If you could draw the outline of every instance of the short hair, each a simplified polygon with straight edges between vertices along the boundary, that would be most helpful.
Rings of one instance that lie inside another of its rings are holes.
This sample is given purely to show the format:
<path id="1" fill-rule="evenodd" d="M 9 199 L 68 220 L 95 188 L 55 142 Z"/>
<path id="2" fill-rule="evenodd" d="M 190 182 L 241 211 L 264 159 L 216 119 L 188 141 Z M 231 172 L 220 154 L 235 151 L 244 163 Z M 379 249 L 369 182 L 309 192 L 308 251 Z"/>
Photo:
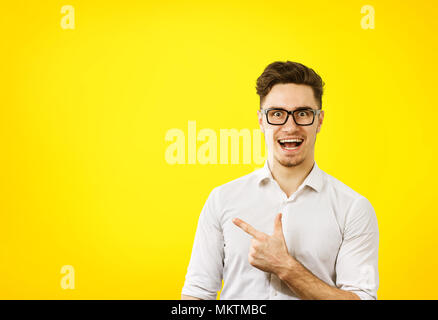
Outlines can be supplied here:
<path id="1" fill-rule="evenodd" d="M 260 109 L 264 100 L 274 85 L 291 83 L 309 85 L 313 90 L 314 96 L 318 103 L 321 110 L 322 106 L 322 98 L 324 83 L 321 78 L 313 69 L 309 68 L 302 64 L 295 62 L 287 61 L 285 62 L 277 61 L 268 65 L 257 80 L 256 85 L 257 94 L 260 96 Z"/>

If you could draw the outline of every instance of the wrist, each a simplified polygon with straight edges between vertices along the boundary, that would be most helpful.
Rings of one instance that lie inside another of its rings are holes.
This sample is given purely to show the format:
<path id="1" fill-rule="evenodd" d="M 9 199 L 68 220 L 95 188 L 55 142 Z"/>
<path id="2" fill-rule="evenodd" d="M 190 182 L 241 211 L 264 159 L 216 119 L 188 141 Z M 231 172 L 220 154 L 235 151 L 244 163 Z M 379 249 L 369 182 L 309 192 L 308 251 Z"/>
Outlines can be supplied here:
<path id="1" fill-rule="evenodd" d="M 275 273 L 279 278 L 279 279 L 283 281 L 288 278 L 289 274 L 294 270 L 297 264 L 297 262 L 291 255 L 287 255 L 285 259 L 284 258 L 284 263 L 279 267 Z"/>

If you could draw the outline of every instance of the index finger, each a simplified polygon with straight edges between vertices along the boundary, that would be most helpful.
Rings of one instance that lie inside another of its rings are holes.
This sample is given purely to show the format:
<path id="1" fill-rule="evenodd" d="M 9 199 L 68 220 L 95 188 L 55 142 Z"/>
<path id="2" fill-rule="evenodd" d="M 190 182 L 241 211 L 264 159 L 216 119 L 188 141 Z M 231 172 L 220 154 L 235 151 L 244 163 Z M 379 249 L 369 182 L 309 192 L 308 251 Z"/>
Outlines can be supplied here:
<path id="1" fill-rule="evenodd" d="M 258 238 L 262 236 L 263 234 L 264 233 L 257 230 L 249 224 L 242 220 L 238 218 L 235 218 L 231 221 L 233 221 L 233 223 L 247 233 L 251 235 L 256 238 Z"/>

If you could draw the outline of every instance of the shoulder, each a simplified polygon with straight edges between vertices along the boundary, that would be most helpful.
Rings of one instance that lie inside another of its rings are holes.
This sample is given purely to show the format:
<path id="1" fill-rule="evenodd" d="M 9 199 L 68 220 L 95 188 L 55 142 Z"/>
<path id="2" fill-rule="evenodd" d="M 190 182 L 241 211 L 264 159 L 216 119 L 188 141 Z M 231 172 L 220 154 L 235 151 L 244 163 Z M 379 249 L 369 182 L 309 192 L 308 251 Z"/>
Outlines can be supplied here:
<path id="1" fill-rule="evenodd" d="M 335 201 L 352 206 L 362 205 L 367 205 L 371 206 L 371 204 L 366 197 L 362 195 L 338 179 L 327 173 L 321 170 L 324 182 L 324 186 L 326 190 L 330 195 L 333 199 Z"/>
<path id="2" fill-rule="evenodd" d="M 324 171 L 322 171 L 323 178 L 325 182 L 327 188 L 331 191 L 335 192 L 340 195 L 348 198 L 355 199 L 362 197 L 362 195 L 357 192 L 347 185 L 338 179 L 329 174 Z"/>
<path id="3" fill-rule="evenodd" d="M 330 195 L 331 201 L 335 202 L 337 208 L 341 209 L 340 211 L 344 213 L 344 220 L 346 224 L 351 226 L 354 225 L 359 229 L 368 226 L 373 225 L 373 229 L 377 228 L 376 216 L 375 211 L 371 203 L 368 199 L 339 180 L 328 174 L 323 172 L 325 183 L 326 192 Z"/>
<path id="4" fill-rule="evenodd" d="M 257 186 L 262 169 L 257 169 L 243 176 L 239 177 L 221 185 L 220 185 L 213 189 L 212 193 L 214 192 L 217 197 L 223 197 L 228 198 L 237 195 L 241 195 L 242 192 L 247 193 L 251 191 L 255 186 Z"/>
<path id="5" fill-rule="evenodd" d="M 252 196 L 258 181 L 258 169 L 245 175 L 213 188 L 208 197 L 204 206 L 206 213 L 214 215 L 219 221 L 227 208 L 232 207 L 241 203 L 245 203 Z"/>

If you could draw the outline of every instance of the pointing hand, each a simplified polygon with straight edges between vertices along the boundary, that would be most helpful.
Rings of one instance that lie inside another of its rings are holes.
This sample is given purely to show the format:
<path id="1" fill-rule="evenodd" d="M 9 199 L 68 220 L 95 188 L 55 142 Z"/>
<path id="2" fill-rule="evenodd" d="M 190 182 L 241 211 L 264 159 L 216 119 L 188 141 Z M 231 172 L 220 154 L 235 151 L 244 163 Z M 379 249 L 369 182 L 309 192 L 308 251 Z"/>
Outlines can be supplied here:
<path id="1" fill-rule="evenodd" d="M 253 237 L 248 257 L 249 263 L 253 266 L 263 271 L 277 274 L 281 269 L 285 267 L 287 262 L 291 257 L 289 254 L 282 229 L 282 214 L 280 213 L 275 217 L 274 227 L 274 231 L 271 236 L 257 230 L 249 224 L 238 218 L 233 219 L 234 224 Z"/>

